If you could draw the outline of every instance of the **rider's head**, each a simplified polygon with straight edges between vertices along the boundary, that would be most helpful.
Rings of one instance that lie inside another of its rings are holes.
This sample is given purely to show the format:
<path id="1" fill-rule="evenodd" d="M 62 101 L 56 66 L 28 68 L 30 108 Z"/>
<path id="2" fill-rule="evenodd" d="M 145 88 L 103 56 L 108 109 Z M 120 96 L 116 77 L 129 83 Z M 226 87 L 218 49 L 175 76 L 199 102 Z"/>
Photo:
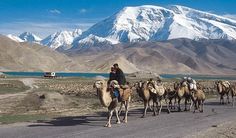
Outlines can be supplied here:
<path id="1" fill-rule="evenodd" d="M 186 82 L 187 78 L 188 77 L 183 77 L 183 81 L 184 79 Z"/>
<path id="2" fill-rule="evenodd" d="M 114 72 L 115 70 L 115 68 L 113 67 L 111 67 L 111 72 Z"/>
<path id="3" fill-rule="evenodd" d="M 188 77 L 187 80 L 188 81 L 190 82 L 192 79 L 191 77 Z"/>
<path id="4" fill-rule="evenodd" d="M 117 63 L 116 63 L 112 66 L 116 69 L 120 68 L 119 67 Z"/>

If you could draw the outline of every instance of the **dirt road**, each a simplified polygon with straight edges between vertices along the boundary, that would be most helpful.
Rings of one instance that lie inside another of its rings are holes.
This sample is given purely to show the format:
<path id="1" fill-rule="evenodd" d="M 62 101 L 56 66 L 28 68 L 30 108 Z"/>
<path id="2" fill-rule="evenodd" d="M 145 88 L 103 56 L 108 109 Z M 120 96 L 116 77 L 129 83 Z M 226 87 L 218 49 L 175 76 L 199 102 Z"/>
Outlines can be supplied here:
<path id="1" fill-rule="evenodd" d="M 91 138 L 94 137 L 135 137 L 153 137 L 166 138 L 195 137 L 199 137 L 210 136 L 209 133 L 214 133 L 218 137 L 226 137 L 227 133 L 221 135 L 221 133 L 217 134 L 217 128 L 224 129 L 224 125 L 223 124 L 231 123 L 231 127 L 235 127 L 236 115 L 236 108 L 234 108 L 230 105 L 218 105 L 218 99 L 206 102 L 205 111 L 204 113 L 180 112 L 172 112 L 170 115 L 164 112 L 160 115 L 155 117 L 149 112 L 146 118 L 140 118 L 141 116 L 142 109 L 137 109 L 129 111 L 129 122 L 126 124 L 123 123 L 119 125 L 115 124 L 115 118 L 113 118 L 113 128 L 106 128 L 102 126 L 105 124 L 106 118 L 104 113 L 95 115 L 91 115 L 74 117 L 66 117 L 56 118 L 52 120 L 46 121 L 40 121 L 36 123 L 29 123 L 0 126 L 0 138 L 31 138 L 42 137 L 51 138 L 58 137 L 62 138 L 83 137 Z M 231 134 L 234 138 L 236 135 Z"/>

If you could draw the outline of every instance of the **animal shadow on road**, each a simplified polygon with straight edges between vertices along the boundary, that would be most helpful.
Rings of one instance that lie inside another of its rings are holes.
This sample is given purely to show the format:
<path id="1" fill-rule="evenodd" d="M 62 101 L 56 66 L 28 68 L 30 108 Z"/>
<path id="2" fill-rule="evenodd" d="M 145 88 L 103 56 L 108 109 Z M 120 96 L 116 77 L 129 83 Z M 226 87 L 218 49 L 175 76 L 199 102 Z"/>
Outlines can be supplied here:
<path id="1" fill-rule="evenodd" d="M 75 116 L 58 117 L 48 120 L 39 120 L 35 123 L 37 124 L 28 125 L 28 127 L 33 127 L 50 126 L 74 126 L 79 125 L 96 126 L 101 126 L 105 124 L 103 123 L 107 120 L 106 117 L 108 115 L 104 112 L 100 112 L 94 115 Z"/>
<path id="2" fill-rule="evenodd" d="M 107 120 L 107 113 L 105 112 L 97 112 L 96 114 L 92 115 L 76 116 L 58 117 L 48 120 L 39 120 L 34 124 L 28 125 L 28 127 L 34 127 L 51 126 L 74 126 L 78 125 L 95 126 L 104 126 L 104 124 Z M 143 109 L 132 109 L 134 110 L 130 110 L 128 115 L 131 121 L 139 118 L 142 116 Z M 152 111 L 149 110 L 149 112 L 147 116 L 152 116 Z M 112 120 L 114 124 L 116 120 L 114 114 Z M 124 112 L 122 112 L 120 117 L 122 120 L 124 113 Z M 166 112 L 164 108 L 162 111 L 165 112 Z"/>

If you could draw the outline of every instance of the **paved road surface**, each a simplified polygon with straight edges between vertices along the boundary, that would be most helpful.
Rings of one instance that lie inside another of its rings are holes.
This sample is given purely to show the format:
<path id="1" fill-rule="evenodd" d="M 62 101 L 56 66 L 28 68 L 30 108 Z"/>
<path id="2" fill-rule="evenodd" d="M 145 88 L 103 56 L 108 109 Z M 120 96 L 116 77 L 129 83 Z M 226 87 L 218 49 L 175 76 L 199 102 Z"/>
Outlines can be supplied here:
<path id="1" fill-rule="evenodd" d="M 67 117 L 57 118 L 53 120 L 49 121 L 44 121 L 36 123 L 26 124 L 16 124 L 4 126 L 0 126 L 0 138 L 54 138 L 58 137 L 63 138 L 72 138 L 76 137 L 85 138 L 95 138 L 118 137 L 116 138 L 126 137 L 130 138 L 135 137 L 135 138 L 142 137 L 175 138 L 179 137 L 180 138 L 185 136 L 188 137 L 192 137 L 195 133 L 206 130 L 206 129 L 211 127 L 217 125 L 236 119 L 236 108 L 234 108 L 230 105 L 219 105 L 217 100 L 213 100 L 205 104 L 205 113 L 197 113 L 193 114 L 192 112 L 175 112 L 168 114 L 164 112 L 160 115 L 155 117 L 149 112 L 146 118 L 140 118 L 142 110 L 141 109 L 131 110 L 129 116 L 129 122 L 126 124 L 123 123 L 118 125 L 114 124 L 111 128 L 106 128 L 102 126 L 106 123 L 106 118 L 104 114 L 96 115 L 92 115 L 77 117 Z M 115 118 L 113 118 L 113 123 L 115 122 Z"/>

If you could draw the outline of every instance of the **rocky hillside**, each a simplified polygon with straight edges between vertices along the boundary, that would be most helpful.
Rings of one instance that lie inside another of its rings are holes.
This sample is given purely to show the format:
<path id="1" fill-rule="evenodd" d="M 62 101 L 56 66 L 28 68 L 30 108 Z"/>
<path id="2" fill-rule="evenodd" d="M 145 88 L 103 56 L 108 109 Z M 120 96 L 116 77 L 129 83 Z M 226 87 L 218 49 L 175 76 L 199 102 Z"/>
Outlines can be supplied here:
<path id="1" fill-rule="evenodd" d="M 106 49 L 103 45 L 103 50 L 99 52 L 95 52 L 94 48 L 89 48 L 77 51 L 70 51 L 66 54 L 71 56 L 79 62 L 84 64 L 89 70 L 97 72 L 107 72 L 112 64 L 116 62 L 121 64 L 122 68 L 128 72 L 132 71 L 132 72 L 140 70 L 161 73 L 172 73 L 176 74 L 181 73 L 181 74 L 190 73 L 218 74 L 236 74 L 236 41 L 222 40 L 202 40 L 198 41 L 187 39 L 176 39 L 172 40 L 158 42 L 142 42 L 121 44 L 115 45 L 111 47 L 110 44 Z"/>
<path id="2" fill-rule="evenodd" d="M 77 69 L 83 70 L 82 66 L 72 60 L 67 56 L 61 53 L 55 51 L 47 47 L 44 47 L 38 44 L 32 43 L 19 43 L 10 39 L 10 38 L 4 36 L 0 36 L 0 67 L 1 71 L 54 71 L 72 71 L 79 70 Z"/>

